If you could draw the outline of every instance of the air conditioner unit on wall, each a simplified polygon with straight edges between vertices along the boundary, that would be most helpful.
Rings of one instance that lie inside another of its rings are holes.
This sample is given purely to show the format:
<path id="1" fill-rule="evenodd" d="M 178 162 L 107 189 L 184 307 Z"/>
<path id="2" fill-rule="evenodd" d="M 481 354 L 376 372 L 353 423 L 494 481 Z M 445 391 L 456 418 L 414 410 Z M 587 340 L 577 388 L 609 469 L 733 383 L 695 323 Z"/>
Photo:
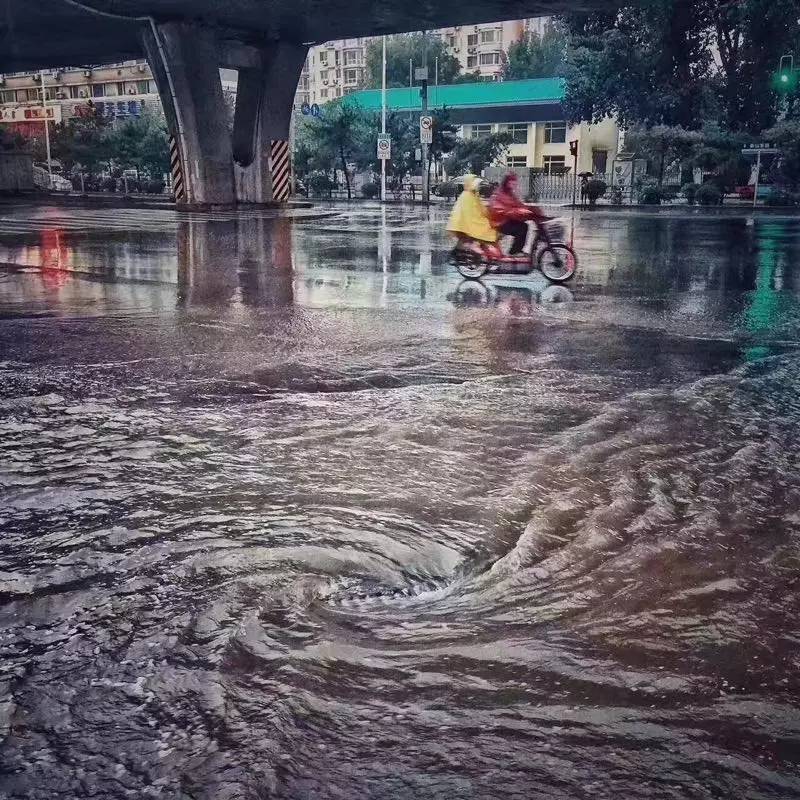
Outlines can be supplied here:
<path id="1" fill-rule="evenodd" d="M 468 46 L 467 51 L 470 54 L 474 54 L 477 52 L 477 48 L 475 47 L 469 47 Z"/>
<path id="2" fill-rule="evenodd" d="M 92 73 L 92 70 L 90 69 L 85 69 L 83 73 L 84 77 L 88 78 L 91 77 Z"/>
<path id="3" fill-rule="evenodd" d="M 144 64 L 140 64 L 139 66 L 138 64 L 138 70 L 140 73 L 144 73 L 146 68 Z"/>

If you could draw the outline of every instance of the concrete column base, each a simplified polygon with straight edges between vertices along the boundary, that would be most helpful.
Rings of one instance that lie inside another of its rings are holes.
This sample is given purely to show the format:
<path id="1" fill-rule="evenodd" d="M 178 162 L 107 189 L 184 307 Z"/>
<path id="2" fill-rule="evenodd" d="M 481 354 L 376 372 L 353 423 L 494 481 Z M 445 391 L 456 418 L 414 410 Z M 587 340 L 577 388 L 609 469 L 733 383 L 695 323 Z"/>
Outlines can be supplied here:
<path id="1" fill-rule="evenodd" d="M 194 24 L 168 22 L 146 28 L 143 35 L 148 60 L 155 78 L 169 127 L 178 149 L 182 171 L 184 194 L 179 202 L 188 206 L 226 204 L 235 203 L 232 145 L 227 122 L 227 114 L 219 75 L 216 38 L 213 31 Z"/>

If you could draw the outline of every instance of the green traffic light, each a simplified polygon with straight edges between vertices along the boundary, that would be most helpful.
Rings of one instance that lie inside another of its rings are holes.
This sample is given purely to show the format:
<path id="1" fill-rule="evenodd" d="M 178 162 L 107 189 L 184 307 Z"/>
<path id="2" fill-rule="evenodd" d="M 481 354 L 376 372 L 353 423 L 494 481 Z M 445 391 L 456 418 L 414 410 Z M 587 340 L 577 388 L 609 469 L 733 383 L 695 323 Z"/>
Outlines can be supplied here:
<path id="1" fill-rule="evenodd" d="M 781 73 L 780 79 L 782 83 L 788 83 L 789 79 L 789 77 L 787 74 L 783 73 L 782 75 Z"/>

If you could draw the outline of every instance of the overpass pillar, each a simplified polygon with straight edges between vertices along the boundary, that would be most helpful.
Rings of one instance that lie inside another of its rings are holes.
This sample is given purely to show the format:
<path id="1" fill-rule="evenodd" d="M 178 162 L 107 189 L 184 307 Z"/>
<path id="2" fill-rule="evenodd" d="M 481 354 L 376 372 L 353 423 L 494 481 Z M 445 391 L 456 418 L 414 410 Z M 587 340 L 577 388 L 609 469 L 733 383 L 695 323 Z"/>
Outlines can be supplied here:
<path id="1" fill-rule="evenodd" d="M 176 143 L 182 168 L 184 194 L 177 202 L 189 206 L 235 203 L 235 196 L 231 139 L 227 122 L 227 113 L 219 73 L 215 32 L 194 24 L 178 22 L 158 23 L 146 29 L 143 35 L 148 60 L 155 78 L 169 128 Z"/>
<path id="2" fill-rule="evenodd" d="M 268 48 L 262 49 L 261 67 L 239 68 L 233 135 L 233 148 L 236 194 L 238 202 L 257 203 L 288 200 L 290 187 L 289 160 L 289 141 L 292 109 L 297 85 L 309 47 L 285 41 L 279 41 Z"/>

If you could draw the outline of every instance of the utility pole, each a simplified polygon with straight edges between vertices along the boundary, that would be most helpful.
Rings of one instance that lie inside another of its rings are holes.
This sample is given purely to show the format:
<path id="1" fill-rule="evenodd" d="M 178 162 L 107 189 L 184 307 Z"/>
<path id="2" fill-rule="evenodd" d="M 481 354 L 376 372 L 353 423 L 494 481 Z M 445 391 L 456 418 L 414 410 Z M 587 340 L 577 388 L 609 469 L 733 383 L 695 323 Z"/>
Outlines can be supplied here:
<path id="1" fill-rule="evenodd" d="M 45 84 L 45 74 L 44 70 L 40 70 L 40 83 L 42 95 L 42 105 L 44 114 L 45 137 L 48 177 L 48 188 L 52 190 L 53 186 L 52 177 L 52 166 L 49 127 L 48 110 Z"/>
<path id="2" fill-rule="evenodd" d="M 386 36 L 382 36 L 382 69 L 381 124 L 381 134 L 386 134 L 386 61 Z M 386 159 L 381 159 L 381 202 L 386 203 Z"/>

